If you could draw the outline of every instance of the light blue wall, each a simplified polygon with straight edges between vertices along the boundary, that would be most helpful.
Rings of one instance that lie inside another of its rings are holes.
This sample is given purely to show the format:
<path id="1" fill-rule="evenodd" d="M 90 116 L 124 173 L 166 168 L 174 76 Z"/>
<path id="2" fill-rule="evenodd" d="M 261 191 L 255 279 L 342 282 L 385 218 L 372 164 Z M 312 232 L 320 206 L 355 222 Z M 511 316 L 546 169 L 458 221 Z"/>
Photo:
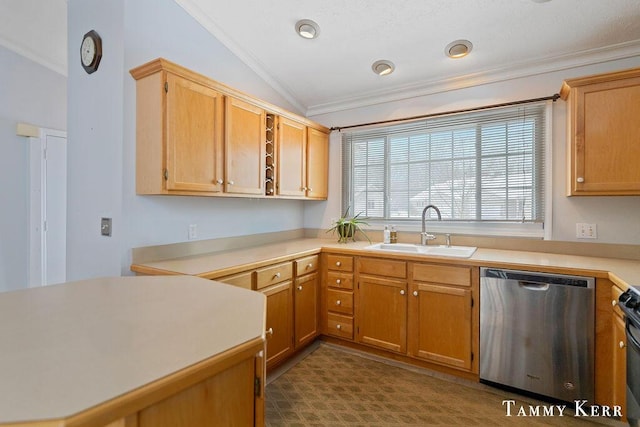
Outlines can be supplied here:
<path id="1" fill-rule="evenodd" d="M 0 154 L 0 221 L 0 292 L 27 287 L 29 252 L 28 241 L 29 201 L 29 155 L 28 138 L 16 136 L 16 124 L 22 122 L 28 123 L 43 127 L 64 130 L 66 126 L 66 78 L 7 49 L 0 47 Z"/>
<path id="2" fill-rule="evenodd" d="M 187 241 L 189 223 L 198 225 L 198 239 L 207 239 L 297 229 L 303 226 L 304 201 L 152 196 L 135 196 L 135 82 L 129 73 L 130 69 L 161 56 L 233 87 L 290 110 L 296 111 L 258 76 L 204 29 L 172 0 L 69 0 L 69 88 L 68 92 L 69 112 L 68 140 L 69 144 L 69 193 L 67 270 L 69 280 L 108 275 L 129 274 L 131 248 L 135 247 Z M 103 57 L 98 72 L 87 76 L 77 61 L 79 45 L 83 34 L 94 28 L 103 39 Z M 102 216 L 113 217 L 113 235 L 109 238 L 100 236 L 99 223 Z"/>

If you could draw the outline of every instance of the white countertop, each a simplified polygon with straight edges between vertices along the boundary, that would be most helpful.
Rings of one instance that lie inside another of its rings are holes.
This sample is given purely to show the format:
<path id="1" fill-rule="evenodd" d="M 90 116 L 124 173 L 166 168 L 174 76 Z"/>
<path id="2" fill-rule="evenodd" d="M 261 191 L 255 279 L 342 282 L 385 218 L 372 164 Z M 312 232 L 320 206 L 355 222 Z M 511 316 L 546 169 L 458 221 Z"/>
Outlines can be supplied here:
<path id="1" fill-rule="evenodd" d="M 0 423 L 63 418 L 119 396 L 263 335 L 265 328 L 265 296 L 259 293 L 190 276 L 101 278 L 10 292 L 0 294 Z"/>
<path id="2" fill-rule="evenodd" d="M 364 241 L 345 243 L 339 243 L 326 239 L 294 239 L 293 240 L 229 251 L 198 255 L 140 264 L 139 266 L 157 270 L 156 273 L 162 272 L 195 275 L 211 278 L 238 272 L 245 268 L 251 268 L 316 253 L 324 249 L 356 254 L 368 254 L 389 257 L 400 257 L 417 261 L 443 261 L 481 266 L 515 268 L 548 268 L 581 270 L 591 272 L 601 277 L 606 276 L 621 286 L 632 285 L 640 285 L 640 262 L 635 260 L 627 260 L 611 258 L 495 249 L 480 248 L 469 258 L 438 257 L 423 255 L 414 255 L 365 250 L 371 243 Z"/>

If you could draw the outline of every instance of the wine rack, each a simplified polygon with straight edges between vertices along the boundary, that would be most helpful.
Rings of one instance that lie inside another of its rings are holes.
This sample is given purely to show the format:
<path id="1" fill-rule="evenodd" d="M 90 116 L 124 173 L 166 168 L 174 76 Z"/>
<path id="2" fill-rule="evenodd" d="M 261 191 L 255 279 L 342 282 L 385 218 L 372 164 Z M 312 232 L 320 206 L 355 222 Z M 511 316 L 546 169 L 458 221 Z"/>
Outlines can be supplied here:
<path id="1" fill-rule="evenodd" d="M 265 196 L 275 196 L 275 156 L 275 114 L 266 113 L 266 138 L 265 143 L 266 147 L 265 154 L 266 157 L 265 162 Z"/>

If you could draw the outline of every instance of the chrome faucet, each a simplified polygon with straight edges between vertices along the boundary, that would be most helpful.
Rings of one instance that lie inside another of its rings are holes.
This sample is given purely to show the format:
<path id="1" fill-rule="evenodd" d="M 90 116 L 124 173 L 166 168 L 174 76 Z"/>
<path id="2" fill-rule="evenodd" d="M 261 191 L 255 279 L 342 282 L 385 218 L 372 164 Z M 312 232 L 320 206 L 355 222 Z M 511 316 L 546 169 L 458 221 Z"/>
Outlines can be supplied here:
<path id="1" fill-rule="evenodd" d="M 436 212 L 438 217 L 438 221 L 442 221 L 440 210 L 434 205 L 431 204 L 426 206 L 423 210 L 422 215 L 422 224 L 421 241 L 421 245 L 427 245 L 429 240 L 433 240 L 436 238 L 435 235 L 426 232 L 426 214 L 429 208 L 433 208 Z"/>

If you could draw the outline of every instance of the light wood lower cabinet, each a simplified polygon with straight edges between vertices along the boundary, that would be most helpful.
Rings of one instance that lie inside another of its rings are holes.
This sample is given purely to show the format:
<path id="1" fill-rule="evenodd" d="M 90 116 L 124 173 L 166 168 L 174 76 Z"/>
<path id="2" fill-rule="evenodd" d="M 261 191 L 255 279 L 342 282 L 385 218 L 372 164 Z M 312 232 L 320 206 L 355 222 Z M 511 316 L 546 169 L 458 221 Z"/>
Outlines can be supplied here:
<path id="1" fill-rule="evenodd" d="M 318 277 L 317 273 L 312 273 L 295 279 L 294 300 L 294 317 L 295 321 L 294 330 L 295 343 L 294 345 L 296 349 L 308 344 L 316 338 L 319 332 L 318 323 Z"/>
<path id="2" fill-rule="evenodd" d="M 473 280 L 473 275 L 477 270 L 470 267 L 433 264 L 415 263 L 411 265 L 412 281 L 410 286 L 409 309 L 409 354 L 414 357 L 451 367 L 472 372 L 474 355 L 477 351 L 477 343 L 474 347 L 474 328 L 479 323 L 474 317 L 474 292 L 473 285 L 479 279 Z"/>
<path id="3" fill-rule="evenodd" d="M 368 258 L 359 258 L 357 262 L 358 283 L 357 296 L 356 329 L 357 341 L 366 344 L 400 353 L 406 353 L 407 303 L 407 295 L 408 285 L 407 281 L 401 279 L 406 278 L 406 262 Z"/>
<path id="4" fill-rule="evenodd" d="M 353 257 L 348 255 L 328 254 L 322 254 L 323 266 L 321 286 L 321 327 L 322 333 L 351 341 L 354 339 L 354 302 L 353 269 Z"/>
<path id="5" fill-rule="evenodd" d="M 288 280 L 284 282 L 261 290 L 267 298 L 266 332 L 267 340 L 267 369 L 287 358 L 293 350 L 293 333 L 292 329 L 293 323 L 293 305 L 292 282 Z"/>
<path id="6" fill-rule="evenodd" d="M 612 334 L 613 356 L 613 368 L 611 373 L 613 382 L 612 393 L 612 399 L 613 405 L 617 405 L 622 408 L 626 408 L 626 363 L 627 341 L 625 326 L 624 314 L 617 305 L 618 299 L 623 291 L 614 284 L 611 288 L 612 304 Z M 622 410 L 624 415 L 625 409 Z"/>

